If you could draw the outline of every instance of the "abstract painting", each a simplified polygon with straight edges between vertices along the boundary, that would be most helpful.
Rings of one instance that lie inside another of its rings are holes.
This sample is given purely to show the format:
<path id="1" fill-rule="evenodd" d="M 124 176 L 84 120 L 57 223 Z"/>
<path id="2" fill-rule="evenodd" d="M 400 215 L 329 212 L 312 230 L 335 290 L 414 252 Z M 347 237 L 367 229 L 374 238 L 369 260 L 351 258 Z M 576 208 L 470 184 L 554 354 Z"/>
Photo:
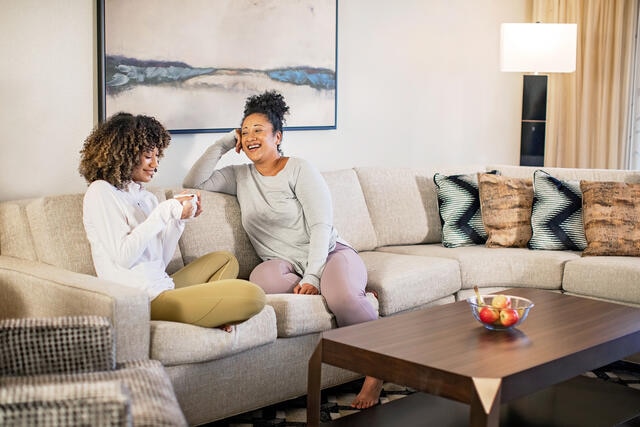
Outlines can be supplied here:
<path id="1" fill-rule="evenodd" d="M 331 129 L 336 127 L 337 25 L 337 0 L 100 0 L 98 5 L 99 61 L 99 115 L 102 120 L 120 111 L 154 116 L 174 133 L 219 132 L 239 127 L 246 97 L 268 90 L 275 90 L 283 94 L 290 108 L 286 129 Z"/>

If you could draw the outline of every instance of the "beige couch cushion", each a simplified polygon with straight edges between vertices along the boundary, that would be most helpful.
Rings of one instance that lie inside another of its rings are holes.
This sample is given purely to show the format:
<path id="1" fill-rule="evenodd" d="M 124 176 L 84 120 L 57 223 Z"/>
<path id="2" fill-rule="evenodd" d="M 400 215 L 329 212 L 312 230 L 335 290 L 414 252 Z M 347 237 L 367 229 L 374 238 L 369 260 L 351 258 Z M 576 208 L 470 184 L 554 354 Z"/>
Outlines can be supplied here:
<path id="1" fill-rule="evenodd" d="M 328 309 L 324 298 L 320 295 L 273 294 L 267 294 L 267 304 L 273 307 L 275 311 L 277 321 L 278 337 L 290 337 L 320 332 L 337 327 L 334 316 Z"/>
<path id="2" fill-rule="evenodd" d="M 324 172 L 323 175 L 331 193 L 333 206 L 334 225 L 340 237 L 345 240 L 358 251 L 371 250 L 375 248 L 377 244 L 376 236 L 358 178 L 353 168 L 339 171 Z"/>
<path id="3" fill-rule="evenodd" d="M 235 196 L 214 192 L 200 191 L 203 211 L 201 215 L 187 222 L 179 244 L 185 265 L 206 253 L 221 250 L 228 250 L 237 257 L 240 267 L 239 278 L 248 279 L 250 272 L 260 261 L 241 224 L 241 217 L 239 205 Z M 168 197 L 181 192 L 183 189 L 176 189 L 168 193 Z M 168 271 L 171 275 L 174 271 Z"/>
<path id="4" fill-rule="evenodd" d="M 476 285 L 480 287 L 531 287 L 543 289 L 561 289 L 564 265 L 567 261 L 581 258 L 579 252 L 563 251 L 536 251 L 523 248 L 487 248 L 483 245 L 479 245 L 451 248 L 446 248 L 439 244 L 424 245 L 394 246 L 378 249 L 382 251 L 423 256 L 449 258 L 459 263 L 461 275 L 461 285 L 463 289 L 469 289 Z"/>
<path id="5" fill-rule="evenodd" d="M 433 174 L 429 172 L 404 169 L 368 167 L 355 169 L 360 181 L 367 205 L 376 234 L 379 246 L 398 244 L 413 244 L 433 242 L 441 242 L 441 224 L 438 210 L 436 189 L 433 179 Z"/>
<path id="6" fill-rule="evenodd" d="M 95 275 L 89 241 L 87 240 L 83 224 L 83 193 L 49 196 L 36 199 L 25 207 L 33 238 L 37 259 L 42 262 L 76 272 L 86 274 Z"/>
<path id="7" fill-rule="evenodd" d="M 640 260 L 636 257 L 613 256 L 605 257 L 583 257 L 567 262 L 564 270 L 563 287 L 565 291 L 576 294 L 640 305 Z"/>
<path id="8" fill-rule="evenodd" d="M 278 337 L 292 337 L 325 331 L 337 327 L 334 315 L 329 310 L 325 300 L 321 295 L 272 294 L 267 294 L 267 304 L 273 307 L 275 311 L 277 321 Z M 372 293 L 367 293 L 367 298 L 377 312 L 379 308 L 379 302 Z"/>
<path id="9" fill-rule="evenodd" d="M 159 321 L 151 321 L 151 351 L 150 358 L 159 360 L 166 366 L 202 362 L 219 359 L 256 347 L 275 341 L 277 336 L 276 320 L 275 313 L 272 307 L 267 305 L 262 311 L 248 320 L 234 326 L 233 331 L 229 333 L 217 328 L 206 328 L 177 322 Z"/>
<path id="10" fill-rule="evenodd" d="M 26 213 L 26 205 L 32 201 L 32 199 L 26 199 L 24 200 L 12 201 L 0 203 L 0 254 L 28 260 L 36 260 L 36 253 Z"/>
<path id="11" fill-rule="evenodd" d="M 379 296 L 379 312 L 381 316 L 385 316 L 415 308 L 453 294 L 460 289 L 460 272 L 458 264 L 455 260 L 407 255 L 377 251 L 367 251 L 360 254 L 367 267 L 368 273 L 368 282 L 367 289 L 376 291 Z"/>
<path id="12" fill-rule="evenodd" d="M 35 199 L 26 205 L 25 210 L 33 240 L 37 260 L 52 265 L 76 272 L 86 274 L 95 275 L 89 242 L 86 236 L 83 223 L 83 193 L 48 196 Z M 184 266 L 179 248 L 177 248 L 167 270 L 174 271 Z M 158 197 L 159 201 L 165 200 L 164 190 L 150 190 Z"/>

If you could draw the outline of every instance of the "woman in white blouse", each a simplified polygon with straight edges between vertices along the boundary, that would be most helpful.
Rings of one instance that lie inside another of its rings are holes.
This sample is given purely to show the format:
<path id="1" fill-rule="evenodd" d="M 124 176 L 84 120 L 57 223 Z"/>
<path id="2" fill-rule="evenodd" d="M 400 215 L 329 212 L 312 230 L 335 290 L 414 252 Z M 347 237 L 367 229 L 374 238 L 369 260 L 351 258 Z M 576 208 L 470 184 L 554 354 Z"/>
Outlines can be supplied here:
<path id="1" fill-rule="evenodd" d="M 185 221 L 200 215 L 202 208 L 199 195 L 179 195 L 175 198 L 159 202 L 156 196 L 143 188 L 154 176 L 164 151 L 170 143 L 170 135 L 155 118 L 119 112 L 94 128 L 82 147 L 79 171 L 89 184 L 83 202 L 83 222 L 90 245 L 94 264 L 98 277 L 145 290 L 149 296 L 151 319 L 181 322 L 206 327 L 218 327 L 231 332 L 230 325 L 246 320 L 261 311 L 265 303 L 265 294 L 259 286 L 237 278 L 239 267 L 234 255 L 224 251 L 209 253 L 189 264 L 171 276 L 166 273 L 166 268 L 172 257 L 185 226 Z"/>

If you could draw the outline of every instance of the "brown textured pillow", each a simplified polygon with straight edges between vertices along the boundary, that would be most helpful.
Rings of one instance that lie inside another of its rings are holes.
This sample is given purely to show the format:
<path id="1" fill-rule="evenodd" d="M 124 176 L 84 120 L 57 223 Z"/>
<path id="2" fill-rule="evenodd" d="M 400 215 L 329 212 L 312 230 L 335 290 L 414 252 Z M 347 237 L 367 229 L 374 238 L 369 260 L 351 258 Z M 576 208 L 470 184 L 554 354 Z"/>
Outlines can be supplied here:
<path id="1" fill-rule="evenodd" d="M 583 194 L 583 218 L 587 246 L 582 255 L 601 255 L 640 256 L 640 184 L 635 184 L 620 182 L 605 182 L 581 181 L 580 183 Z"/>
<path id="2" fill-rule="evenodd" d="M 483 222 L 488 237 L 486 243 L 486 247 L 525 247 L 532 236 L 531 217 L 533 198 L 534 193 L 532 179 L 520 179 L 491 174 L 479 173 L 478 179 L 480 204 Z"/>

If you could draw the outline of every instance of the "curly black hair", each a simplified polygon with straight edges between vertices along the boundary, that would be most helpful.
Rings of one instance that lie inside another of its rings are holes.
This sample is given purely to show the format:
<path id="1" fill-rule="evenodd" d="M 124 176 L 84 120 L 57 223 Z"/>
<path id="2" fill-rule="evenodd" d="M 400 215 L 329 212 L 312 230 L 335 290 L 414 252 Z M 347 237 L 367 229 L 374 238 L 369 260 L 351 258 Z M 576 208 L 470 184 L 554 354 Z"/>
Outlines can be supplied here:
<path id="1" fill-rule="evenodd" d="M 121 112 L 115 114 L 105 121 L 97 125 L 86 139 L 80 152 L 81 156 L 79 172 L 89 184 L 97 180 L 104 180 L 122 190 L 132 179 L 133 168 L 140 163 L 140 157 L 142 153 L 158 148 L 158 158 L 162 157 L 171 140 L 170 134 L 159 121 L 152 117 L 141 115 L 133 115 L 129 113 Z"/>
<path id="2" fill-rule="evenodd" d="M 276 91 L 272 90 L 248 97 L 245 103 L 243 116 L 241 124 L 246 117 L 252 114 L 257 113 L 265 115 L 272 126 L 274 133 L 278 131 L 282 132 L 285 121 L 285 117 L 289 112 L 289 107 L 286 103 L 283 95 Z M 278 151 L 282 154 L 280 146 L 278 144 Z"/>

